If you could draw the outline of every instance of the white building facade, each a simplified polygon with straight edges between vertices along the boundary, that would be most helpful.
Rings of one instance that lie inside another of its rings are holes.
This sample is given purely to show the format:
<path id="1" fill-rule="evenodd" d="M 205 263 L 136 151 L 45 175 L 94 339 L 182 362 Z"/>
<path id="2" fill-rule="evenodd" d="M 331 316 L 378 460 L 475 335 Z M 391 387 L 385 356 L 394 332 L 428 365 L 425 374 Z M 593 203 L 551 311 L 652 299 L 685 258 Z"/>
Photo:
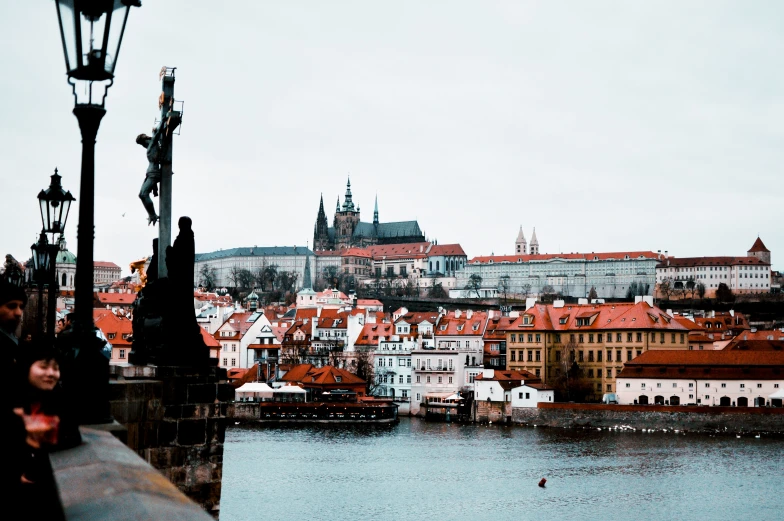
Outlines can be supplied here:
<path id="1" fill-rule="evenodd" d="M 656 267 L 662 255 L 649 251 L 631 252 L 587 253 L 487 256 L 471 258 L 461 272 L 457 273 L 457 289 L 450 292 L 450 296 L 456 298 L 478 297 L 475 292 L 466 288 L 472 275 L 481 276 L 480 298 L 496 298 L 505 280 L 509 295 L 539 295 L 549 286 L 554 293 L 575 297 L 587 297 L 593 287 L 599 298 L 623 298 L 632 282 L 647 289 L 646 295 L 652 295 L 656 281 Z"/>

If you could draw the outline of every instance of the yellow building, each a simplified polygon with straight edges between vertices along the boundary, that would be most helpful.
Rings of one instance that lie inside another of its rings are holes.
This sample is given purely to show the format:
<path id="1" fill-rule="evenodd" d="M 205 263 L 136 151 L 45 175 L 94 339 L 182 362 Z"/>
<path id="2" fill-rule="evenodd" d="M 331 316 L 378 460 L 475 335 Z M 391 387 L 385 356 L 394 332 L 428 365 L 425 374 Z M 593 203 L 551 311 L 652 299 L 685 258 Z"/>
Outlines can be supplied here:
<path id="1" fill-rule="evenodd" d="M 625 363 L 648 350 L 689 350 L 688 330 L 660 309 L 645 301 L 636 303 L 592 304 L 536 304 L 523 313 L 505 329 L 507 344 L 507 368 L 511 370 L 526 370 L 541 378 L 544 383 L 552 385 L 574 360 L 582 370 L 585 380 L 590 383 L 596 399 L 604 393 L 615 393 L 615 379 Z"/>

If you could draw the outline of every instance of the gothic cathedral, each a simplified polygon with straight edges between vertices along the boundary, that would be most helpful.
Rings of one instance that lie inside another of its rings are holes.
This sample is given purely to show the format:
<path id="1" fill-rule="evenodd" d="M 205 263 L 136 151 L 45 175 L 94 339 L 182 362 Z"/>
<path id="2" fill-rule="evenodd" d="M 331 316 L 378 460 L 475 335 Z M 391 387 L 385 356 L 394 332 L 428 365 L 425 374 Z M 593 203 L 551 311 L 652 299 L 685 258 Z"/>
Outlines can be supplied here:
<path id="1" fill-rule="evenodd" d="M 349 178 L 342 206 L 338 197 L 332 228 L 329 227 L 323 204 L 323 195 L 321 198 L 314 233 L 314 247 L 315 251 L 336 250 L 352 247 L 365 247 L 378 244 L 388 244 L 424 242 L 425 238 L 419 226 L 417 221 L 408 221 L 385 223 L 379 223 L 378 201 L 376 197 L 373 219 L 373 223 L 361 222 L 360 217 L 360 208 L 354 205 Z"/>

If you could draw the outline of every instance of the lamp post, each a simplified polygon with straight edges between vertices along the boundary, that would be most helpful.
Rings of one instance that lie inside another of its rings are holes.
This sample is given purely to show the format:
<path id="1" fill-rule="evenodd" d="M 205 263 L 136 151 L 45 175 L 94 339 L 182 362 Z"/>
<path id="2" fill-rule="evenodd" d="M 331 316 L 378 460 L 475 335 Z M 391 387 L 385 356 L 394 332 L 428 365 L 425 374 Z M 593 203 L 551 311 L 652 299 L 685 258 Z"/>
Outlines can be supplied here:
<path id="1" fill-rule="evenodd" d="M 56 275 L 56 257 L 59 250 L 59 244 L 64 232 L 71 205 L 75 200 L 70 191 L 66 191 L 62 188 L 60 176 L 56 167 L 55 172 L 51 177 L 50 186 L 45 190 L 41 190 L 38 195 L 42 224 L 42 232 L 43 243 L 33 255 L 37 275 L 39 267 L 47 273 L 46 281 L 49 285 L 46 328 L 46 333 L 50 340 L 54 340 L 54 334 L 58 283 Z M 46 252 L 47 259 L 45 263 L 36 258 L 42 251 Z M 39 315 L 42 311 L 42 305 L 39 300 Z M 47 241 L 46 233 L 51 235 L 51 241 Z"/>
<path id="2" fill-rule="evenodd" d="M 42 231 L 37 242 L 31 246 L 34 269 L 35 280 L 38 286 L 38 302 L 36 322 L 36 333 L 39 338 L 44 337 L 43 304 L 43 290 L 45 280 L 49 278 L 50 272 L 49 268 L 50 260 L 48 240 L 44 231 Z"/>
<path id="3" fill-rule="evenodd" d="M 111 422 L 107 398 L 108 388 L 108 361 L 101 352 L 102 346 L 96 335 L 93 315 L 94 169 L 94 155 L 97 132 L 102 118 L 105 114 L 104 101 L 114 78 L 114 73 L 125 28 L 131 7 L 141 7 L 140 0 L 56 0 L 56 6 L 69 84 L 73 87 L 75 106 L 73 112 L 79 123 L 82 139 L 79 221 L 77 231 L 77 259 L 75 289 L 74 345 L 70 354 L 71 392 L 79 403 L 77 420 L 82 424 Z"/>

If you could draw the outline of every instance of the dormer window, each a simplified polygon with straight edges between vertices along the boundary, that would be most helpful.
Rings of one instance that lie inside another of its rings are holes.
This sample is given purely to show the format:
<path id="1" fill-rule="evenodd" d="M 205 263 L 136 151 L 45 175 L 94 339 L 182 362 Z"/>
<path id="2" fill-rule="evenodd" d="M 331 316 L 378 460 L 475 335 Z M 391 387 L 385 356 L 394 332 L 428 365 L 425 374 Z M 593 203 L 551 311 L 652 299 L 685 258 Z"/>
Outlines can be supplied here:
<path id="1" fill-rule="evenodd" d="M 335 379 L 336 383 L 341 383 L 342 381 L 342 377 L 340 376 L 335 376 Z"/>

